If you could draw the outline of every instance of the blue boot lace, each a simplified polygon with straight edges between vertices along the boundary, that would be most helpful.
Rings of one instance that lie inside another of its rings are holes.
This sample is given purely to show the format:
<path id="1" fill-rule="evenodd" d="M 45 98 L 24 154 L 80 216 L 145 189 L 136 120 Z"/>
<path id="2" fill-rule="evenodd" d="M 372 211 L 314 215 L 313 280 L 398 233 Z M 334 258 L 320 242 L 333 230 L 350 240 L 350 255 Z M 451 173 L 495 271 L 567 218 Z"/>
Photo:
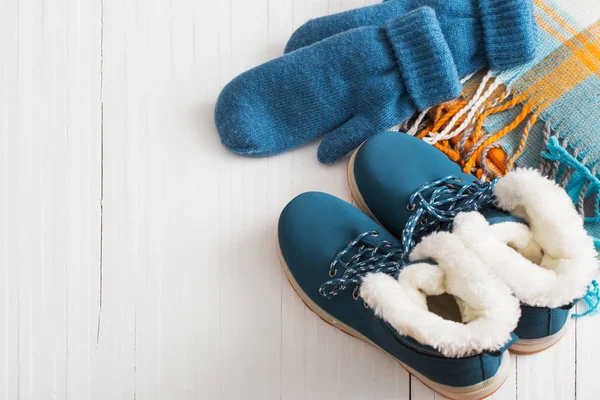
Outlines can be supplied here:
<path id="1" fill-rule="evenodd" d="M 321 295 L 330 298 L 349 288 L 353 288 L 353 297 L 357 300 L 360 280 L 365 275 L 370 272 L 383 272 L 389 274 L 393 274 L 400 269 L 402 263 L 400 257 L 395 256 L 402 251 L 400 247 L 392 247 L 391 243 L 382 240 L 379 245 L 375 246 L 362 240 L 368 236 L 375 237 L 380 234 L 375 231 L 368 231 L 359 235 L 353 240 L 342 250 L 336 255 L 329 268 L 329 274 L 333 279 L 326 282 L 320 287 L 319 291 Z M 346 262 L 342 260 L 345 255 L 358 246 L 356 253 Z M 338 266 L 344 268 L 344 272 L 341 277 L 335 278 L 338 271 Z"/>
<path id="2" fill-rule="evenodd" d="M 332 279 L 325 282 L 319 289 L 320 295 L 330 298 L 347 289 L 352 289 L 353 298 L 358 299 L 361 280 L 367 273 L 382 272 L 391 275 L 396 274 L 408 260 L 410 252 L 418 239 L 435 230 L 439 230 L 446 223 L 450 223 L 459 212 L 476 211 L 490 205 L 494 199 L 493 191 L 497 180 L 486 182 L 475 181 L 471 182 L 464 182 L 459 177 L 448 176 L 441 179 L 421 185 L 410 197 L 406 208 L 412 213 L 403 230 L 401 240 L 403 245 L 396 247 L 392 246 L 390 242 L 384 241 L 375 246 L 364 240 L 368 236 L 375 237 L 379 234 L 375 231 L 365 232 L 359 235 L 335 256 L 329 268 L 329 274 Z M 353 249 L 357 250 L 347 261 L 343 261 L 344 256 L 350 253 Z M 336 277 L 339 267 L 344 268 L 343 276 Z"/>

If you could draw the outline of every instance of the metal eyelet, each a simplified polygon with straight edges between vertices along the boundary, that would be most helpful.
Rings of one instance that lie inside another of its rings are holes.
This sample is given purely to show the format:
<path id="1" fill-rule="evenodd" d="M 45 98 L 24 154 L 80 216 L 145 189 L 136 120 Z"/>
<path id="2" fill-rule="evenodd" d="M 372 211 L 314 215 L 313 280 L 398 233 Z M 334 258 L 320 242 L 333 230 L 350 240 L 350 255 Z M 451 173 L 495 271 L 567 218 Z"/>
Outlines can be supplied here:
<path id="1" fill-rule="evenodd" d="M 407 210 L 412 212 L 413 211 L 415 210 L 416 206 L 414 203 L 412 204 L 407 204 Z"/>
<path id="2" fill-rule="evenodd" d="M 423 226 L 427 225 L 428 221 L 427 218 L 423 218 L 423 220 L 422 218 L 420 222 Z"/>
<path id="3" fill-rule="evenodd" d="M 363 300 L 363 307 L 367 309 L 369 309 L 369 307 L 367 303 Z"/>
<path id="4" fill-rule="evenodd" d="M 357 291 L 353 291 L 353 292 L 352 296 L 354 300 L 359 300 L 357 299 L 361 296 L 359 296 L 359 292 Z"/>
<path id="5" fill-rule="evenodd" d="M 337 273 L 337 269 L 336 269 L 332 271 L 330 269 L 329 274 L 329 275 L 332 279 L 333 278 L 335 277 Z"/>
<path id="6" fill-rule="evenodd" d="M 373 231 L 373 234 L 371 236 L 375 237 L 379 236 L 379 232 L 377 231 Z"/>

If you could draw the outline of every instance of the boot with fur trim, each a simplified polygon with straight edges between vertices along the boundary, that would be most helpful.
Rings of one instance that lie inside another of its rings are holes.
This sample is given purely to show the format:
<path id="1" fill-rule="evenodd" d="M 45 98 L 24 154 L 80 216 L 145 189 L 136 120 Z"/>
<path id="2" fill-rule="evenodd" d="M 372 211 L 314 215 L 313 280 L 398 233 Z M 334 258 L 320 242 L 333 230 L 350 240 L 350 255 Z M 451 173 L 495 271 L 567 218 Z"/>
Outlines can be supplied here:
<path id="1" fill-rule="evenodd" d="M 464 241 L 465 245 L 484 262 L 489 271 L 495 274 L 506 283 L 521 302 L 522 315 L 515 333 L 520 339 L 510 348 L 516 352 L 529 353 L 540 351 L 556 343 L 566 333 L 568 317 L 576 301 L 584 295 L 597 270 L 596 253 L 593 242 L 586 234 L 581 220 L 565 191 L 533 170 L 524 170 L 510 173 L 496 183 L 482 183 L 465 173 L 439 150 L 416 138 L 397 132 L 385 132 L 375 136 L 360 147 L 350 160 L 348 175 L 351 192 L 359 207 L 404 241 L 403 246 L 410 247 L 411 243 L 406 243 L 406 232 L 416 232 L 412 237 L 416 240 L 434 230 L 450 230 Z"/>
<path id="2" fill-rule="evenodd" d="M 327 322 L 356 337 L 380 348 L 395 358 L 410 372 L 431 388 L 452 399 L 474 400 L 486 397 L 498 389 L 509 373 L 509 355 L 505 350 L 517 339 L 512 333 L 520 316 L 519 301 L 510 293 L 510 289 L 481 266 L 481 260 L 466 247 L 460 237 L 447 232 L 435 233 L 421 241 L 411 254 L 411 261 L 406 262 L 400 242 L 391 234 L 352 205 L 324 193 L 310 192 L 299 195 L 286 206 L 280 217 L 278 228 L 279 249 L 283 268 L 292 286 L 309 308 Z"/>

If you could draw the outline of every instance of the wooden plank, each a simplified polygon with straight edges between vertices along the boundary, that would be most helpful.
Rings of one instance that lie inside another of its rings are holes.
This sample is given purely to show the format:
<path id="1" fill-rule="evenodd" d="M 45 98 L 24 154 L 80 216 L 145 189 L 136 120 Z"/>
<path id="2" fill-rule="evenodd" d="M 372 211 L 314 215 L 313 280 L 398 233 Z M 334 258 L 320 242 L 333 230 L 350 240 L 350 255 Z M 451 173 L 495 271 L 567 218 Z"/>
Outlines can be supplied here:
<path id="1" fill-rule="evenodd" d="M 22 398 L 83 398 L 91 396 L 90 367 L 98 304 L 98 278 L 100 259 L 100 42 L 100 8 L 98 2 L 86 4 L 62 1 L 49 3 L 39 0 L 5 0 L 0 6 L 0 88 L 0 163 L 3 167 L 0 179 L 3 194 L 0 198 L 0 270 L 3 294 L 0 301 L 0 319 L 4 327 L 0 332 L 3 360 L 0 366 L 0 397 L 7 399 Z"/>
<path id="2" fill-rule="evenodd" d="M 551 348 L 535 354 L 517 357 L 517 385 L 519 398 L 544 399 L 575 399 L 575 359 L 576 341 L 574 324 L 572 324 L 563 338 Z"/>
<path id="3" fill-rule="evenodd" d="M 509 375 L 504 383 L 491 398 L 494 400 L 517 400 L 517 376 L 518 370 L 517 366 L 518 360 L 520 356 L 511 353 L 510 355 L 511 367 Z"/>
<path id="4" fill-rule="evenodd" d="M 340 398 L 413 399 L 442 398 L 416 380 L 384 353 L 327 325 L 306 308 L 288 284 L 278 264 L 275 238 L 278 213 L 293 196 L 308 190 L 324 191 L 349 201 L 344 161 L 327 167 L 316 162 L 317 141 L 285 155 L 263 159 L 251 159 L 233 155 L 221 145 L 213 123 L 213 106 L 222 87 L 237 74 L 281 54 L 290 34 L 307 19 L 370 4 L 375 0 L 226 0 L 214 2 L 179 0 L 69 2 L 65 0 L 3 0 L 0 6 L 0 126 L 0 268 L 2 294 L 0 298 L 0 338 L 3 361 L 0 365 L 0 398 L 133 398 L 299 399 Z M 594 399 L 600 397 L 595 380 L 595 334 L 600 318 L 580 319 L 557 346 L 537 355 L 512 357 L 512 373 L 493 399 Z"/>
<path id="5" fill-rule="evenodd" d="M 580 400 L 596 399 L 600 398 L 600 386 L 597 384 L 598 380 L 597 372 L 598 354 L 598 331 L 600 328 L 600 317 L 595 313 L 575 320 L 576 346 L 575 384 L 576 398 Z M 577 304 L 577 312 L 583 312 L 588 308 L 585 304 Z"/>
<path id="6" fill-rule="evenodd" d="M 276 214 L 291 193 L 282 183 L 290 180 L 274 159 L 253 160 L 230 154 L 220 144 L 213 123 L 214 103 L 222 86 L 237 74 L 267 59 L 268 29 L 268 3 L 165 1 L 148 2 L 112 3 L 105 8 L 105 89 L 107 106 L 105 112 L 105 223 L 104 306 L 100 340 L 107 359 L 105 368 L 125 359 L 103 376 L 103 397 L 174 397 L 239 398 L 249 394 L 260 399 L 280 397 L 281 345 L 281 276 L 274 245 Z"/>

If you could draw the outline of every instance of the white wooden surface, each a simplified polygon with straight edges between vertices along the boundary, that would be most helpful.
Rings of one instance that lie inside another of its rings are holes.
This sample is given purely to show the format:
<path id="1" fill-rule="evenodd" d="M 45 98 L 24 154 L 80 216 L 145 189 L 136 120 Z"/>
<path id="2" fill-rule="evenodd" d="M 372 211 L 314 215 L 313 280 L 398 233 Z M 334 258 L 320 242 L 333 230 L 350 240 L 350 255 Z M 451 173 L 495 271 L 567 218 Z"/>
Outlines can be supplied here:
<path id="1" fill-rule="evenodd" d="M 221 88 L 238 73 L 280 54 L 291 31 L 309 18 L 366 4 L 361 0 L 0 0 L 0 309 L 0 399 L 440 399 L 385 354 L 330 327 L 306 309 L 285 280 L 275 252 L 275 225 L 280 210 L 293 196 L 307 190 L 323 190 L 348 200 L 344 162 L 328 167 L 316 163 L 316 144 L 274 158 L 254 159 L 238 157 L 222 148 L 213 124 L 213 106 Z M 597 370 L 599 317 L 578 322 L 559 345 L 539 355 L 513 358 L 513 373 L 494 399 L 598 399 Z"/>

